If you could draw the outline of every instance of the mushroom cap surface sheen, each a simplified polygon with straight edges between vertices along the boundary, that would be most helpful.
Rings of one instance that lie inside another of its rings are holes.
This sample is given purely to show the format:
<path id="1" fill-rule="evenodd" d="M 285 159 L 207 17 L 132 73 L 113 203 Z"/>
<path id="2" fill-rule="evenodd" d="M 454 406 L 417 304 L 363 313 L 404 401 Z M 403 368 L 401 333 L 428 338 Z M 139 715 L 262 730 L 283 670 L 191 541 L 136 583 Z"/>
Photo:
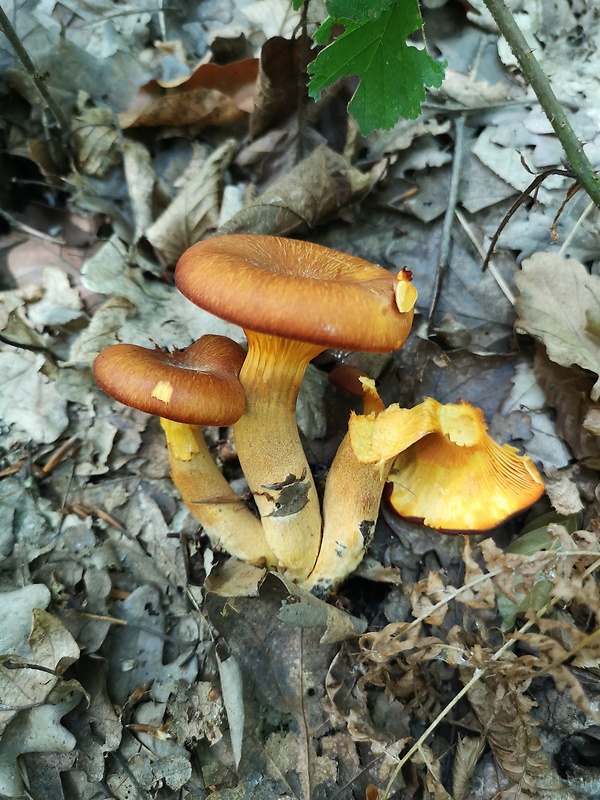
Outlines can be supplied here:
<path id="1" fill-rule="evenodd" d="M 245 351 L 241 346 L 226 337 L 213 335 L 205 335 L 185 349 L 170 352 L 157 348 L 153 350 L 130 344 L 113 345 L 100 353 L 94 363 L 94 375 L 97 383 L 106 393 L 123 404 L 163 418 L 192 425 L 231 425 L 239 419 L 245 408 L 245 393 L 237 377 L 245 357 Z"/>
<path id="2" fill-rule="evenodd" d="M 410 331 L 417 292 L 411 283 L 411 274 L 405 269 L 397 275 L 367 261 L 309 242 L 264 235 L 235 234 L 214 237 L 192 246 L 180 257 L 175 274 L 176 284 L 181 292 L 195 304 L 219 317 L 249 330 L 328 347 L 362 351 L 385 352 L 402 347 Z"/>

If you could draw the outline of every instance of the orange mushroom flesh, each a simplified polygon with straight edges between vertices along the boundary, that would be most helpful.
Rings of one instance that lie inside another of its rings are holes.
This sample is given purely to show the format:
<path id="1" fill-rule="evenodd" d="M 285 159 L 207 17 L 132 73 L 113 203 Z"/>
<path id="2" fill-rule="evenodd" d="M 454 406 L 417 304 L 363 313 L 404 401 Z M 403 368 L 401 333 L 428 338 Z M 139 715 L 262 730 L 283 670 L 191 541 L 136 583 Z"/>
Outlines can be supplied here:
<path id="1" fill-rule="evenodd" d="M 392 459 L 389 477 L 392 487 L 390 502 L 395 512 L 406 518 L 445 532 L 476 532 L 488 530 L 527 508 L 539 499 L 544 491 L 544 484 L 532 461 L 527 456 L 518 456 L 516 449 L 508 445 L 500 446 L 488 435 L 482 412 L 465 403 L 443 405 L 430 398 L 410 410 L 392 406 L 376 418 L 354 416 L 349 425 L 352 446 L 357 458 L 365 463 L 385 465 Z"/>
<path id="2" fill-rule="evenodd" d="M 526 456 L 518 456 L 516 449 L 507 444 L 500 446 L 488 435 L 482 412 L 465 404 L 443 406 L 431 399 L 427 401 L 437 413 L 437 429 L 398 455 L 393 464 L 389 476 L 392 486 L 389 502 L 395 512 L 407 519 L 420 522 L 439 531 L 456 533 L 485 531 L 497 526 L 535 503 L 544 494 L 544 484 L 533 462 Z"/>
<path id="3" fill-rule="evenodd" d="M 188 509 L 203 527 L 214 545 L 245 561 L 273 564 L 276 560 L 266 542 L 261 524 L 233 491 L 213 460 L 204 439 L 200 425 L 232 425 L 243 413 L 245 402 L 244 391 L 237 377 L 245 356 L 244 349 L 227 337 L 207 335 L 183 350 L 170 353 L 159 349 L 151 350 L 134 345 L 120 344 L 109 347 L 96 358 L 94 368 L 96 382 L 108 394 L 123 404 L 160 417 L 167 441 L 172 478 Z"/>
<path id="4" fill-rule="evenodd" d="M 181 292 L 198 306 L 245 329 L 249 351 L 239 376 L 246 393 L 246 411 L 233 429 L 241 464 L 260 511 L 268 543 L 291 577 L 302 580 L 310 573 L 316 559 L 321 539 L 321 514 L 314 482 L 298 435 L 295 409 L 298 391 L 308 363 L 328 347 L 380 352 L 401 348 L 410 330 L 416 293 L 405 270 L 397 276 L 366 261 L 310 243 L 274 237 L 242 234 L 218 237 L 196 244 L 183 254 L 175 270 L 176 283 Z"/>

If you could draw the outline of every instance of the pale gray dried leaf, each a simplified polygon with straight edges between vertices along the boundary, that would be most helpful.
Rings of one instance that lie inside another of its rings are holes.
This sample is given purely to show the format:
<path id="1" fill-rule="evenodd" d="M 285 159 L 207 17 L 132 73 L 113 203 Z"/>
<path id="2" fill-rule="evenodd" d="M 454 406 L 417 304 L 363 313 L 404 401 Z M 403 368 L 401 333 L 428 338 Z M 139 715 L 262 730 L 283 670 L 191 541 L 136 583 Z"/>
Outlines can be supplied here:
<path id="1" fill-rule="evenodd" d="M 69 355 L 70 363 L 91 365 L 99 352 L 115 342 L 128 317 L 136 314 L 135 306 L 124 297 L 115 297 L 109 299 L 98 308 L 89 324 L 73 343 Z"/>
<path id="2" fill-rule="evenodd" d="M 442 97 L 459 104 L 466 109 L 482 109 L 502 105 L 511 99 L 511 86 L 506 83 L 491 84 L 485 81 L 477 80 L 470 74 L 464 74 L 453 69 L 447 69 L 442 86 L 438 89 L 430 90 L 432 97 Z"/>
<path id="3" fill-rule="evenodd" d="M 528 416 L 530 420 L 530 428 L 533 435 L 523 442 L 523 448 L 528 455 L 535 460 L 540 461 L 544 466 L 565 467 L 571 459 L 571 455 L 567 447 L 557 435 L 555 421 L 547 408 L 543 392 L 537 383 L 532 367 L 525 362 L 521 362 L 517 367 L 512 380 L 513 386 L 502 406 L 502 414 L 506 416 L 515 414 Z"/>
<path id="4" fill-rule="evenodd" d="M 45 359 L 43 355 L 24 350 L 17 351 L 9 350 L 0 353 L 0 373 L 2 377 L 3 391 L 0 395 L 0 417 L 7 426 L 15 425 L 28 439 L 37 443 L 49 443 L 55 441 L 66 429 L 68 422 L 66 410 L 66 401 L 57 390 L 55 383 L 50 381 L 41 371 L 45 364 Z"/>
<path id="5" fill-rule="evenodd" d="M 33 663 L 54 670 L 61 674 L 79 657 L 79 649 L 78 645 L 59 619 L 42 609 L 33 609 L 33 625 L 29 640 L 33 655 Z"/>
<path id="6" fill-rule="evenodd" d="M 34 496 L 30 489 L 14 478 L 8 477 L 0 483 L 0 556 L 5 559 L 4 564 L 7 568 L 12 560 L 14 568 L 22 569 L 22 563 L 28 563 L 53 547 L 60 521 L 60 515 L 52 509 L 52 505 L 48 499 Z"/>
<path id="7" fill-rule="evenodd" d="M 178 538 L 168 536 L 170 529 L 157 503 L 151 497 L 138 491 L 132 500 L 128 509 L 127 521 L 128 533 L 139 541 L 148 555 L 161 571 L 165 580 L 174 587 L 184 587 L 187 582 L 184 559 L 181 544 Z"/>
<path id="8" fill-rule="evenodd" d="M 140 269 L 133 266 L 126 247 L 118 237 L 112 236 L 82 268 L 82 278 L 84 285 L 92 290 L 129 301 L 137 313 L 130 314 L 119 331 L 114 331 L 111 343 L 119 341 L 150 347 L 152 342 L 164 347 L 186 347 L 190 342 L 206 333 L 224 335 L 239 341 L 244 338 L 241 329 L 215 317 L 192 304 L 174 288 L 162 282 L 149 281 Z M 103 334 L 98 341 L 98 352 L 106 346 L 113 319 L 105 327 L 99 326 Z M 85 345 L 81 347 L 87 360 L 92 358 L 93 341 L 83 333 Z"/>
<path id="9" fill-rule="evenodd" d="M 116 125 L 115 113 L 109 108 L 105 106 L 84 108 L 73 118 L 72 127 L 72 138 L 75 145 L 79 167 L 88 175 L 102 177 L 114 166 L 120 162 L 119 135 Z"/>
<path id="10" fill-rule="evenodd" d="M 0 653 L 18 655 L 28 659 L 34 656 L 29 642 L 32 625 L 32 615 L 33 609 L 45 609 L 50 601 L 51 597 L 50 592 L 44 584 L 31 584 L 12 591 L 0 593 L 0 604 L 2 608 L 2 618 L 0 624 Z"/>
<path id="11" fill-rule="evenodd" d="M 19 711 L 26 711 L 43 703 L 48 697 L 58 680 L 58 676 L 52 674 L 57 668 L 66 667 L 78 658 L 79 650 L 73 638 L 60 621 L 42 609 L 30 607 L 31 602 L 35 602 L 33 594 L 24 592 L 22 596 L 26 606 L 17 612 L 17 628 L 15 634 L 23 631 L 25 621 L 28 617 L 30 629 L 28 642 L 31 656 L 26 649 L 13 635 L 13 643 L 23 655 L 19 654 L 3 653 L 0 662 L 0 693 L 3 709 L 0 713 L 0 725 L 4 728 Z M 10 626 L 10 620 L 6 620 L 5 625 Z"/>
<path id="12" fill-rule="evenodd" d="M 66 109 L 76 106 L 78 93 L 84 90 L 98 105 L 104 104 L 117 108 L 126 108 L 138 89 L 149 77 L 139 58 L 96 58 L 63 34 L 58 29 L 55 42 L 44 52 L 36 53 L 35 65 L 40 74 L 47 75 L 46 85 L 58 103 Z M 11 84 L 34 106 L 39 106 L 39 93 L 29 73 L 20 65 L 9 71 Z M 84 31 L 89 39 L 86 27 L 79 29 Z"/>
<path id="13" fill-rule="evenodd" d="M 224 659 L 220 658 L 217 651 L 217 658 L 222 695 L 229 726 L 229 730 L 236 768 L 238 768 L 241 760 L 244 734 L 245 708 L 243 694 L 243 680 L 240 666 L 235 657 L 231 655 Z"/>
<path id="14" fill-rule="evenodd" d="M 527 171 L 521 162 L 521 157 L 517 148 L 520 144 L 524 147 L 533 138 L 532 134 L 524 141 L 520 142 L 516 137 L 517 125 L 522 129 L 522 120 L 520 116 L 516 122 L 511 117 L 503 124 L 497 127 L 490 125 L 483 130 L 473 146 L 472 152 L 480 161 L 500 178 L 515 189 L 516 193 L 523 192 L 533 179 L 531 173 Z M 537 197 L 540 203 L 545 206 L 552 206 L 555 198 L 550 189 L 562 189 L 566 179 L 554 176 L 545 181 L 543 185 L 539 187 Z M 502 143 L 497 142 L 500 137 L 504 137 Z"/>
<path id="15" fill-rule="evenodd" d="M 189 659 L 189 650 L 169 663 L 164 663 L 164 655 L 166 628 L 166 615 L 158 585 L 163 585 L 164 579 L 158 579 L 156 586 L 142 585 L 135 589 L 115 610 L 128 625 L 113 626 L 108 638 L 107 659 L 109 663 L 108 683 L 111 698 L 122 705 L 140 685 L 155 682 L 179 681 L 192 682 L 196 676 L 197 668 L 196 659 Z"/>
<path id="16" fill-rule="evenodd" d="M 395 154 L 400 150 L 408 149 L 416 139 L 427 135 L 433 137 L 447 133 L 450 128 L 450 123 L 447 119 L 441 121 L 432 116 L 421 115 L 417 120 L 399 120 L 395 127 L 389 131 L 381 131 L 377 130 L 370 134 L 365 144 L 368 148 L 369 157 L 374 160 L 389 154 Z"/>
<path id="17" fill-rule="evenodd" d="M 41 350 L 46 348 L 47 344 L 44 338 L 34 330 L 24 317 L 25 303 L 21 292 L 6 291 L 1 294 L 0 301 L 0 329 L 7 340 L 16 345 L 30 345 Z"/>
<path id="18" fill-rule="evenodd" d="M 44 290 L 42 299 L 27 306 L 27 317 L 35 326 L 61 326 L 80 319 L 86 315 L 82 310 L 82 303 L 78 292 L 72 288 L 64 270 L 55 266 L 43 267 L 41 286 Z"/>
<path id="19" fill-rule="evenodd" d="M 134 235 L 134 241 L 138 241 L 145 233 L 152 223 L 153 189 L 156 177 L 152 164 L 149 149 L 142 143 L 125 138 L 123 154 L 125 176 L 134 219 L 135 230 Z"/>
<path id="20" fill-rule="evenodd" d="M 49 703 L 22 712 L 13 719 L 0 740 L 0 795 L 7 797 L 23 797 L 25 790 L 21 770 L 17 762 L 17 757 L 24 753 L 33 752 L 41 752 L 62 753 L 69 752 L 75 747 L 76 741 L 74 736 L 61 725 L 61 718 L 78 704 L 82 696 L 74 691 L 71 695 L 53 704 Z"/>
<path id="21" fill-rule="evenodd" d="M 324 400 L 328 382 L 327 374 L 313 365 L 309 364 L 299 391 L 296 407 L 297 423 L 303 434 L 310 439 L 317 439 L 325 436 L 327 423 Z"/>
<path id="22" fill-rule="evenodd" d="M 574 259 L 567 260 L 554 253 L 535 253 L 531 258 L 523 262 L 521 273 L 517 277 L 517 284 L 520 294 L 515 307 L 518 315 L 517 326 L 519 332 L 528 333 L 545 344 L 549 358 L 563 366 L 578 365 L 600 376 L 600 338 L 590 331 L 588 312 L 597 312 L 600 307 L 600 277 L 589 274 L 583 265 Z M 600 396 L 600 380 L 597 380 L 592 390 L 592 400 L 596 401 Z"/>
<path id="23" fill-rule="evenodd" d="M 289 581 L 282 576 L 276 576 L 286 587 L 289 593 L 281 605 L 278 616 L 285 623 L 303 628 L 312 628 L 325 626 L 325 631 L 320 640 L 320 644 L 331 644 L 365 633 L 367 626 L 366 621 L 353 616 L 327 603 Z"/>
<path id="24" fill-rule="evenodd" d="M 183 187 L 162 214 L 146 231 L 147 238 L 167 264 L 174 264 L 184 251 L 199 241 L 208 230 L 217 226 L 221 201 L 223 175 L 232 159 L 236 144 L 235 140 L 229 139 L 224 142 L 193 174 L 189 175 Z"/>

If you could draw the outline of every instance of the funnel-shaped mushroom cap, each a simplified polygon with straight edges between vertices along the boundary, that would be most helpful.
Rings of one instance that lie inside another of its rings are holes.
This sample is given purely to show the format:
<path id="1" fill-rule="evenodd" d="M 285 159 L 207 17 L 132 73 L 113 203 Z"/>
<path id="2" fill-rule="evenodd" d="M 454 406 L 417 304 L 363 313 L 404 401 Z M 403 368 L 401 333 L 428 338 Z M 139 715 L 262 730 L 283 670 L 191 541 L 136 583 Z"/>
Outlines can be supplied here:
<path id="1" fill-rule="evenodd" d="M 439 530 L 451 532 L 472 532 L 488 530 L 527 508 L 540 498 L 544 491 L 543 482 L 532 461 L 527 456 L 518 456 L 516 449 L 508 445 L 500 446 L 489 437 L 481 411 L 466 404 L 442 405 L 429 398 L 421 406 L 428 405 L 435 429 L 401 452 L 395 460 L 389 475 L 392 486 L 390 504 L 398 514 Z"/>
<path id="2" fill-rule="evenodd" d="M 199 307 L 248 330 L 327 347 L 364 351 L 385 352 L 402 347 L 411 328 L 417 292 L 412 285 L 410 273 L 404 270 L 397 276 L 382 268 L 361 259 L 308 242 L 268 236 L 237 234 L 215 237 L 192 246 L 180 258 L 175 275 L 177 285 L 181 292 Z"/>
<path id="3" fill-rule="evenodd" d="M 226 337 L 206 335 L 183 350 L 170 353 L 157 348 L 153 350 L 129 344 L 114 345 L 101 352 L 94 362 L 94 374 L 97 383 L 105 392 L 123 404 L 163 418 L 192 425 L 231 425 L 239 419 L 245 408 L 245 393 L 237 377 L 245 357 L 245 352 L 241 346 Z"/>

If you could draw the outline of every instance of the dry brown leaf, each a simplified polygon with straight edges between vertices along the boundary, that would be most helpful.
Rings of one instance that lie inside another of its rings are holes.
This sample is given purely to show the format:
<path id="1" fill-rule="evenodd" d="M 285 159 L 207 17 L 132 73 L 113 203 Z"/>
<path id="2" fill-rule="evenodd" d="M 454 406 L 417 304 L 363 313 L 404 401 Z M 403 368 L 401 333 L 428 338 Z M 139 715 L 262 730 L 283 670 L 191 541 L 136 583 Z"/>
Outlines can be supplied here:
<path id="1" fill-rule="evenodd" d="M 207 230 L 216 226 L 218 220 L 222 189 L 223 174 L 230 162 L 235 148 L 235 140 L 230 139 L 225 141 L 202 165 L 189 176 L 183 188 L 160 216 L 146 231 L 147 238 L 167 264 L 173 264 L 185 250 L 200 240 Z"/>
<path id="2" fill-rule="evenodd" d="M 252 139 L 268 129 L 280 123 L 296 109 L 299 96 L 298 88 L 305 80 L 306 65 L 313 57 L 309 40 L 301 36 L 292 40 L 276 37 L 268 40 L 262 47 L 260 58 L 254 106 L 249 123 L 249 132 Z"/>
<path id="3" fill-rule="evenodd" d="M 454 597 L 456 591 L 454 587 L 446 587 L 437 572 L 431 571 L 426 580 L 414 583 L 411 593 L 412 614 L 416 618 L 422 619 L 429 624 L 438 626 L 442 624 L 446 615 L 448 608 L 447 602 L 434 610 L 434 607 L 444 600 L 448 601 Z"/>
<path id="4" fill-rule="evenodd" d="M 542 347 L 537 346 L 534 360 L 534 373 L 539 385 L 543 390 L 548 402 L 556 412 L 556 425 L 559 436 L 568 444 L 576 459 L 593 468 L 600 468 L 600 443 L 597 436 L 590 432 L 584 425 L 595 415 L 600 417 L 600 404 L 591 402 L 590 394 L 594 384 L 594 377 L 580 369 L 563 367 L 550 360 Z"/>
<path id="5" fill-rule="evenodd" d="M 441 778 L 441 766 L 439 761 L 429 747 L 422 745 L 413 758 L 413 762 L 417 764 L 422 764 L 426 767 L 425 780 L 425 788 L 429 793 L 429 797 L 433 800 L 454 800 L 443 786 Z"/>
<path id="6" fill-rule="evenodd" d="M 291 171 L 274 182 L 253 202 L 243 209 L 218 230 L 220 234 L 248 232 L 261 234 L 286 235 L 303 227 L 314 228 L 325 219 L 332 217 L 345 205 L 356 200 L 370 188 L 372 181 L 371 175 L 362 173 L 350 165 L 345 158 L 324 145 L 320 145 Z"/>
<path id="7" fill-rule="evenodd" d="M 454 800 L 466 800 L 469 793 L 469 785 L 476 766 L 486 746 L 486 742 L 484 736 L 459 736 L 454 756 L 452 768 L 452 774 L 453 796 Z"/>
<path id="8" fill-rule="evenodd" d="M 477 563 L 473 558 L 471 545 L 468 537 L 465 535 L 463 552 L 462 556 L 465 567 L 464 586 L 465 590 L 455 599 L 471 608 L 476 609 L 489 609 L 495 607 L 495 594 L 493 584 L 491 579 L 485 580 L 483 572 Z"/>
<path id="9" fill-rule="evenodd" d="M 212 63 L 200 65 L 189 78 L 168 82 L 151 81 L 141 88 L 129 109 L 118 116 L 122 128 L 169 125 L 177 126 L 194 124 L 198 126 L 221 125 L 241 120 L 252 110 L 255 84 L 258 71 L 257 59 L 248 59 L 221 66 Z"/>
<path id="10" fill-rule="evenodd" d="M 562 782 L 544 752 L 539 737 L 533 732 L 533 724 L 530 713 L 534 703 L 519 690 L 510 687 L 508 683 L 498 682 L 494 689 L 491 684 L 478 681 L 469 690 L 467 695 L 473 710 L 482 726 L 484 735 L 497 761 L 510 780 L 519 787 L 525 798 L 529 795 L 536 796 L 538 787 L 562 789 Z"/>
<path id="11" fill-rule="evenodd" d="M 600 277 L 589 273 L 581 263 L 574 259 L 565 259 L 554 253 L 537 253 L 522 263 L 522 272 L 517 275 L 516 282 L 520 293 L 515 306 L 518 316 L 517 331 L 528 334 L 543 342 L 551 360 L 562 366 L 578 365 L 600 376 L 600 339 L 592 317 L 600 307 Z M 592 388 L 591 397 L 595 402 L 600 396 L 600 378 Z"/>

